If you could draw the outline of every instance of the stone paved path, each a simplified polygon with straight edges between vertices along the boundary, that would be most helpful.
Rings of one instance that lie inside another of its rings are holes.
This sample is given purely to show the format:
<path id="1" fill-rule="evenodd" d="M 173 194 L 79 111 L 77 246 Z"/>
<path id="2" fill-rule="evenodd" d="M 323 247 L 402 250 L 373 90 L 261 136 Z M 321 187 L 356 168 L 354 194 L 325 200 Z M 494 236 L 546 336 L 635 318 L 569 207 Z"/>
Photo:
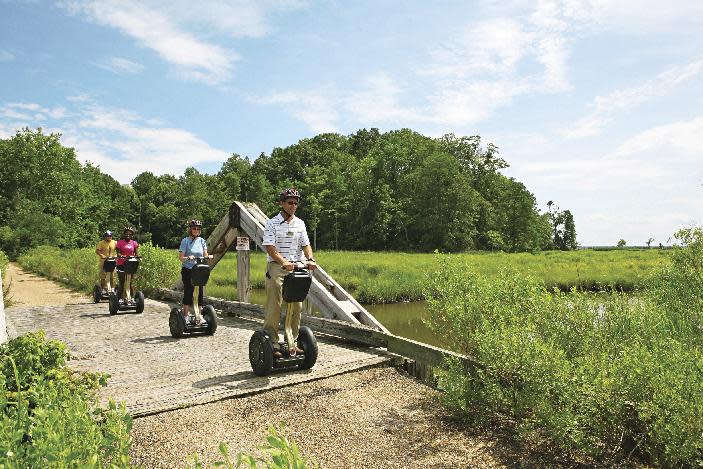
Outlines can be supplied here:
<path id="1" fill-rule="evenodd" d="M 11 336 L 22 334 L 32 330 L 44 329 L 48 337 L 62 340 L 67 343 L 74 358 L 70 364 L 77 369 L 104 371 L 111 375 L 102 397 L 125 401 L 129 412 L 134 416 L 144 415 L 218 400 L 228 397 L 244 395 L 325 377 L 378 364 L 390 360 L 385 352 L 351 345 L 329 337 L 317 336 L 320 347 L 318 361 L 313 370 L 277 372 L 267 377 L 256 377 L 251 370 L 248 358 L 248 342 L 253 331 L 261 327 L 260 322 L 219 316 L 218 328 L 214 336 L 201 335 L 175 339 L 170 336 L 168 325 L 169 305 L 147 299 L 144 313 L 124 312 L 114 316 L 109 315 L 106 303 L 45 306 L 17 306 L 6 309 L 8 326 Z"/>

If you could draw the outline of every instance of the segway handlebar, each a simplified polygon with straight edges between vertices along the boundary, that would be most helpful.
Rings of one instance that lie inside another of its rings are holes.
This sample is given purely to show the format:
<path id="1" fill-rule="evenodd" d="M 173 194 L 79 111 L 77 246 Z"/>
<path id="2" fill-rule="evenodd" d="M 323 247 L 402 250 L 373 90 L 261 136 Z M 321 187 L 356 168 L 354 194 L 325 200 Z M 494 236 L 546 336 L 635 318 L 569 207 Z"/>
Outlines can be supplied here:
<path id="1" fill-rule="evenodd" d="M 188 256 L 186 259 L 190 260 L 194 260 L 198 263 L 205 263 L 207 259 L 211 259 L 215 256 L 211 255 L 207 255 L 209 256 L 201 256 L 203 257 L 195 256 Z"/>

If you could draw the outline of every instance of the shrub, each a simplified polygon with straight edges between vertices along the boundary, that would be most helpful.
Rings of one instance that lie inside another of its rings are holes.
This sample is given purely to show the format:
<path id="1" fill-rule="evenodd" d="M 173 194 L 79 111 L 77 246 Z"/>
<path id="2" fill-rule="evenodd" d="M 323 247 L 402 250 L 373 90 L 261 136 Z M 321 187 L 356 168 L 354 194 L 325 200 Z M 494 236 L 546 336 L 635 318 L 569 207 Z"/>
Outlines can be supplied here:
<path id="1" fill-rule="evenodd" d="M 440 385 L 446 389 L 445 402 L 449 408 L 466 419 L 482 421 L 502 414 L 516 420 L 519 434 L 528 439 L 548 440 L 566 450 L 602 461 L 622 462 L 635 453 L 664 466 L 694 465 L 703 463 L 703 354 L 699 344 L 700 330 L 694 335 L 696 315 L 670 315 L 669 310 L 644 295 L 634 298 L 618 293 L 597 295 L 549 291 L 536 279 L 506 269 L 493 278 L 473 273 L 466 262 L 442 255 L 438 273 L 432 276 L 427 301 L 431 312 L 430 325 L 436 332 L 452 338 L 458 345 L 457 349 L 485 365 L 467 371 L 456 362 L 449 361 L 439 377 Z"/>
<path id="2" fill-rule="evenodd" d="M 88 248 L 64 250 L 49 246 L 41 246 L 32 249 L 19 257 L 18 261 L 22 267 L 50 278 L 64 281 L 73 287 L 86 293 L 90 292 L 98 281 L 98 259 L 93 248 Z M 154 246 L 148 241 L 140 246 L 138 253 L 142 257 L 139 270 L 135 277 L 135 288 L 148 293 L 157 288 L 166 288 L 176 281 L 180 274 L 180 263 L 172 250 L 167 250 Z"/>
<path id="3" fill-rule="evenodd" d="M 14 468 L 35 467 L 129 467 L 129 452 L 131 420 L 123 405 L 119 407 L 111 400 L 107 408 L 98 407 L 96 393 L 98 386 L 105 383 L 105 375 L 92 373 L 76 373 L 67 368 L 65 363 L 68 356 L 65 345 L 57 341 L 46 341 L 42 331 L 17 338 L 0 347 L 0 449 L 0 467 Z"/>

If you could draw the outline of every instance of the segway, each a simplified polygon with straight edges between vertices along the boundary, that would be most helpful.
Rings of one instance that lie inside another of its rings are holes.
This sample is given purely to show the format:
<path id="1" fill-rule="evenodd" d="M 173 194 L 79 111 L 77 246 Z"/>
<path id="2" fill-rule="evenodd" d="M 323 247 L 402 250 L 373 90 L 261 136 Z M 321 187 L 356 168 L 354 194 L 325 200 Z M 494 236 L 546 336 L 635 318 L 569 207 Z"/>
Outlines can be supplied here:
<path id="1" fill-rule="evenodd" d="M 124 265 L 116 267 L 118 272 L 124 272 L 125 276 L 122 293 L 122 297 L 118 298 L 117 293 L 114 291 L 109 294 L 109 311 L 111 315 L 117 314 L 118 311 L 134 310 L 138 314 L 143 312 L 144 308 L 144 293 L 138 290 L 132 298 L 132 282 L 133 276 L 139 268 L 140 260 L 139 256 L 119 256 L 125 259 Z"/>
<path id="2" fill-rule="evenodd" d="M 308 293 L 312 280 L 311 273 L 305 268 L 296 266 L 295 270 L 284 277 L 283 288 L 283 298 L 287 303 L 284 340 L 279 345 L 282 356 L 278 358 L 274 356 L 274 350 L 271 338 L 265 330 L 257 330 L 250 339 L 249 348 L 249 357 L 253 372 L 258 376 L 266 376 L 275 369 L 283 369 L 297 367 L 301 369 L 311 369 L 316 362 L 318 354 L 318 347 L 316 339 L 310 328 L 304 326 L 300 327 L 297 342 L 298 347 L 304 352 L 292 355 L 291 350 L 295 345 L 292 333 L 292 303 L 304 301 Z"/>
<path id="3" fill-rule="evenodd" d="M 98 303 L 102 300 L 108 300 L 111 294 L 114 290 L 112 283 L 112 274 L 115 269 L 116 263 L 116 257 L 107 257 L 104 261 L 102 269 L 107 275 L 107 284 L 106 289 L 102 289 L 100 285 L 98 284 L 95 285 L 93 293 L 93 297 L 94 303 Z"/>
<path id="4" fill-rule="evenodd" d="M 186 319 L 183 315 L 181 309 L 175 307 L 171 310 L 169 318 L 169 326 L 172 337 L 177 338 L 183 337 L 185 333 L 193 334 L 196 333 L 204 333 L 208 335 L 213 335 L 217 328 L 217 317 L 213 305 L 206 305 L 201 308 L 198 303 L 199 291 L 207 284 L 210 273 L 210 267 L 206 259 L 214 257 L 210 255 L 206 257 L 195 257 L 196 262 L 191 271 L 191 282 L 194 287 L 192 312 Z"/>

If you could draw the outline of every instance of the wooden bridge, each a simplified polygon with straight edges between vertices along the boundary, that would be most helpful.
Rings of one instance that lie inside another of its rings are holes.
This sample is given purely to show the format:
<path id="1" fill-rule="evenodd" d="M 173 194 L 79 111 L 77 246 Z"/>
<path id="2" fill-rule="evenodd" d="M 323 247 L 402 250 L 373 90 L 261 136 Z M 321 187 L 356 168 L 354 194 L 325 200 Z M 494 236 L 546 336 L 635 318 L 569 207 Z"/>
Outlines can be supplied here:
<path id="1" fill-rule="evenodd" d="M 401 364 L 414 375 L 423 378 L 448 355 L 455 356 L 469 366 L 477 366 L 463 356 L 391 334 L 322 269 L 317 269 L 309 297 L 324 317 L 303 315 L 302 323 L 315 331 L 319 345 L 318 363 L 310 370 L 278 371 L 266 377 L 256 377 L 250 369 L 247 345 L 254 330 L 261 328 L 264 309 L 258 305 L 205 297 L 205 303 L 213 305 L 218 313 L 218 329 L 214 336 L 201 335 L 175 339 L 170 336 L 168 321 L 171 306 L 181 302 L 181 293 L 175 290 L 162 290 L 148 300 L 143 314 L 125 313 L 111 316 L 106 303 L 7 308 L 5 317 L 10 338 L 43 328 L 49 338 L 62 340 L 68 344 L 73 358 L 71 365 L 78 369 L 107 372 L 112 376 L 102 394 L 126 403 L 128 412 L 137 416 L 244 395 L 386 363 Z M 236 202 L 208 240 L 215 266 L 239 235 L 247 234 L 260 246 L 266 218 L 255 205 Z M 238 272 L 240 298 L 248 295 L 248 251 L 239 251 Z"/>

